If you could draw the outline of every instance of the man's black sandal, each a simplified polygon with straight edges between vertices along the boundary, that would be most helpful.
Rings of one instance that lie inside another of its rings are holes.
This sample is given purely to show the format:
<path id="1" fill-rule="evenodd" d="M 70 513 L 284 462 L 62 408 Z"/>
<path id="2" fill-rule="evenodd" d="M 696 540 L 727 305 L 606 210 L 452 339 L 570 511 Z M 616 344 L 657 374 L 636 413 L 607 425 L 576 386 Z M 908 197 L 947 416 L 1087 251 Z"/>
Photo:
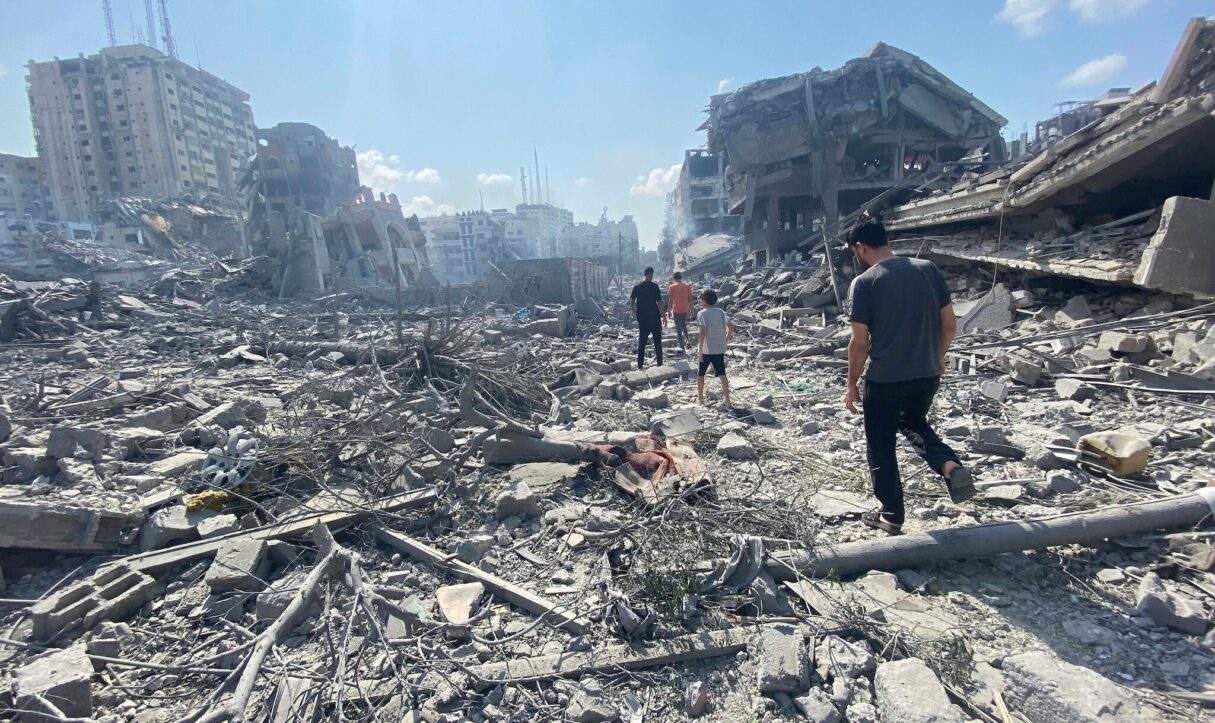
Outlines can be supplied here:
<path id="1" fill-rule="evenodd" d="M 891 535 L 897 535 L 901 534 L 901 524 L 896 524 L 888 521 L 883 518 L 880 508 L 862 513 L 861 518 L 862 522 L 869 527 L 881 530 Z"/>

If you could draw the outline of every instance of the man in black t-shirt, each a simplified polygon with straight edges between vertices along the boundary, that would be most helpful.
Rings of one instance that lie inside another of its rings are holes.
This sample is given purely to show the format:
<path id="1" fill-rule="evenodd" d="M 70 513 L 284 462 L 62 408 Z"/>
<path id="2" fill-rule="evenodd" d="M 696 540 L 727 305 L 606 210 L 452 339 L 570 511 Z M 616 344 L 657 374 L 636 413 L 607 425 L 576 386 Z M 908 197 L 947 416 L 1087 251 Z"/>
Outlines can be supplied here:
<path id="1" fill-rule="evenodd" d="M 856 403 L 862 401 L 868 463 L 876 497 L 882 506 L 861 516 L 864 523 L 892 534 L 900 533 L 905 513 L 903 491 L 896 455 L 896 435 L 901 432 L 933 470 L 943 478 L 952 501 L 960 503 L 975 495 L 973 476 L 930 426 L 927 416 L 945 368 L 945 356 L 956 330 L 956 319 L 943 275 L 933 264 L 925 260 L 896 256 L 889 248 L 885 227 L 875 220 L 853 229 L 849 241 L 862 273 L 854 279 L 850 292 L 851 339 L 849 344 L 847 390 L 843 401 L 849 412 L 856 413 Z M 859 380 L 867 360 L 868 364 L 862 395 Z"/>
<path id="2" fill-rule="evenodd" d="M 634 286 L 630 298 L 630 307 L 636 316 L 639 329 L 639 338 L 637 354 L 637 364 L 639 370 L 644 368 L 645 348 L 648 337 L 653 335 L 656 363 L 661 366 L 663 359 L 661 329 L 667 322 L 667 311 L 658 285 L 653 281 L 654 269 L 648 266 L 644 272 L 645 280 Z"/>

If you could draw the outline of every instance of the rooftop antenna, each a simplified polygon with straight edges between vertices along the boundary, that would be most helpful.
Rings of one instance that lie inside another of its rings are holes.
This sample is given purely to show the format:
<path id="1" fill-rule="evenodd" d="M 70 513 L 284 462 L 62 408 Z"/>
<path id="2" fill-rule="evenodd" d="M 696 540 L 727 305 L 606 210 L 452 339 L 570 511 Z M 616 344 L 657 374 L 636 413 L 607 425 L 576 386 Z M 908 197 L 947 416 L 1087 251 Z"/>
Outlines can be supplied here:
<path id="1" fill-rule="evenodd" d="M 479 188 L 478 190 L 480 199 L 480 210 L 483 214 L 485 211 L 485 209 L 483 193 L 483 189 Z"/>
<path id="2" fill-rule="evenodd" d="M 535 202 L 538 204 L 543 204 L 544 200 L 540 190 L 540 176 L 538 158 L 538 152 L 535 145 L 533 148 L 534 153 L 535 173 L 533 177 L 533 190 L 536 197 Z"/>
<path id="3" fill-rule="evenodd" d="M 145 7 L 147 27 L 147 45 L 155 49 L 159 49 L 156 42 L 156 27 L 153 6 L 153 0 L 145 0 Z"/>
<path id="4" fill-rule="evenodd" d="M 159 15 L 162 28 L 162 39 L 164 47 L 168 55 L 174 59 L 178 59 L 178 52 L 176 43 L 173 37 L 167 8 L 168 0 L 159 0 Z"/>
<path id="5" fill-rule="evenodd" d="M 520 171 L 521 201 L 523 205 L 529 205 L 528 192 L 525 172 L 525 168 L 521 165 Z"/>
<path id="6" fill-rule="evenodd" d="M 551 195 L 551 188 L 549 184 L 549 179 L 548 168 L 546 164 L 545 169 L 545 195 L 549 200 L 550 205 L 552 200 Z"/>
<path id="7" fill-rule="evenodd" d="M 103 10 L 106 28 L 108 44 L 112 47 L 117 45 L 116 33 L 114 24 L 112 8 L 110 0 L 102 0 Z"/>

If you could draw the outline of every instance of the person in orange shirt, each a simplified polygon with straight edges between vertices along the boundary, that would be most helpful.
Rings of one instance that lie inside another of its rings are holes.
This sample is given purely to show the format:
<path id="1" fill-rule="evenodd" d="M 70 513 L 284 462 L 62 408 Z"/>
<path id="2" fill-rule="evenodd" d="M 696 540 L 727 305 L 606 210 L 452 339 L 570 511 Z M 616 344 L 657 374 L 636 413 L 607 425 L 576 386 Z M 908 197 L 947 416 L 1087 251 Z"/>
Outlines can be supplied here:
<path id="1" fill-rule="evenodd" d="M 678 343 L 681 349 L 686 353 L 688 348 L 688 341 L 687 322 L 690 311 L 690 301 L 692 290 L 690 286 L 682 281 L 682 275 L 679 271 L 673 274 L 673 280 L 668 289 L 668 296 L 669 308 L 674 318 Z"/>

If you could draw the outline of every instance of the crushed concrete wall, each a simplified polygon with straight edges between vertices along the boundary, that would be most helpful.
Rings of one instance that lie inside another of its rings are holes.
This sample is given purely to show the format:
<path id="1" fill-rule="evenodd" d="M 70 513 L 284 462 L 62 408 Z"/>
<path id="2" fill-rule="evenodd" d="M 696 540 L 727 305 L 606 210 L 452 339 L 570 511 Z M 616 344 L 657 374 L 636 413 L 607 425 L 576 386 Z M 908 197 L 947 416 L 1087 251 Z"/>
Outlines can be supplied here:
<path id="1" fill-rule="evenodd" d="M 1134 282 L 1141 286 L 1209 298 L 1215 296 L 1215 203 L 1201 199 L 1173 196 L 1165 201 L 1158 230 L 1149 243 L 1134 277 Z"/>

